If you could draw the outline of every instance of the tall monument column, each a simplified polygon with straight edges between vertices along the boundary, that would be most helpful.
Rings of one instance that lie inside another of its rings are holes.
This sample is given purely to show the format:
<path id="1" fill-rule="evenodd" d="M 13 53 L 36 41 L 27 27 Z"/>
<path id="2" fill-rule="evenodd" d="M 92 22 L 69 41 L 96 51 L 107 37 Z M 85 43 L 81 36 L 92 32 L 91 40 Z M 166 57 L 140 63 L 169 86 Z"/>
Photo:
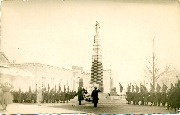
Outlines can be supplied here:
<path id="1" fill-rule="evenodd" d="M 94 38 L 93 49 L 92 61 L 91 74 L 91 83 L 93 86 L 97 86 L 103 93 L 103 66 L 102 61 L 101 46 L 99 34 L 99 31 L 100 27 L 98 22 L 96 22 L 95 29 L 96 34 L 95 34 Z"/>

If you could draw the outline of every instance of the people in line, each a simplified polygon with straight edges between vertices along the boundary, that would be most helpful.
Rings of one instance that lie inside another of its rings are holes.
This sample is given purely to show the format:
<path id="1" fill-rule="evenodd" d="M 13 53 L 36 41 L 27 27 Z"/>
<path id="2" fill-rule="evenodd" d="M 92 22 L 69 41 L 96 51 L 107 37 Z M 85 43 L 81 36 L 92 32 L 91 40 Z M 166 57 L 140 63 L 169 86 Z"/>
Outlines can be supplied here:
<path id="1" fill-rule="evenodd" d="M 1 102 L 3 110 L 3 111 L 7 111 L 7 108 L 8 104 L 12 103 L 13 98 L 10 92 L 11 89 L 13 89 L 13 85 L 9 83 L 5 82 L 7 83 L 1 84 L 0 83 L 1 92 L 2 90 L 1 95 Z"/>
<path id="2" fill-rule="evenodd" d="M 43 101 L 42 90 L 40 86 L 39 89 L 37 91 L 37 100 L 38 106 L 41 106 L 41 102 Z"/>
<path id="3" fill-rule="evenodd" d="M 177 81 L 179 82 L 174 85 L 176 86 L 173 86 L 173 84 L 171 84 L 171 88 L 167 90 L 167 86 L 166 88 L 164 84 L 164 86 L 165 88 L 162 87 L 162 91 L 159 90 L 161 89 L 154 91 L 147 91 L 146 87 L 145 86 L 141 86 L 140 91 L 138 90 L 131 90 L 130 92 L 130 88 L 129 85 L 126 94 L 126 96 L 127 104 L 131 104 L 131 103 L 135 105 L 143 105 L 158 106 L 162 106 L 167 107 L 167 110 L 171 109 L 175 109 L 174 110 L 176 114 L 178 109 L 179 111 L 180 107 L 180 80 Z"/>
<path id="4" fill-rule="evenodd" d="M 40 88 L 35 91 L 31 91 L 31 90 L 25 92 L 21 91 L 21 89 L 18 90 L 20 91 L 13 91 L 11 92 L 13 96 L 13 102 L 16 103 L 38 103 L 38 105 L 41 105 L 41 103 L 66 103 L 72 99 L 76 96 L 76 92 L 74 91 L 55 91 L 54 89 L 48 90 L 42 89 L 44 88 L 40 89 Z"/>

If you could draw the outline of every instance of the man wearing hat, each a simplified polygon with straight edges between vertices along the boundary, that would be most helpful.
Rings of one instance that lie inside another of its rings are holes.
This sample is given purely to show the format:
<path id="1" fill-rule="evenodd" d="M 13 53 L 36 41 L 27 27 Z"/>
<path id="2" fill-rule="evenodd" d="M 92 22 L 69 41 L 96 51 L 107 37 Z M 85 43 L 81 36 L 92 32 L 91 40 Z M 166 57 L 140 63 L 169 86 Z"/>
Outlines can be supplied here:
<path id="1" fill-rule="evenodd" d="M 94 87 L 94 91 L 93 89 L 91 96 L 93 99 L 94 107 L 97 107 L 98 99 L 98 92 L 102 92 L 98 89 L 96 88 L 98 87 Z"/>

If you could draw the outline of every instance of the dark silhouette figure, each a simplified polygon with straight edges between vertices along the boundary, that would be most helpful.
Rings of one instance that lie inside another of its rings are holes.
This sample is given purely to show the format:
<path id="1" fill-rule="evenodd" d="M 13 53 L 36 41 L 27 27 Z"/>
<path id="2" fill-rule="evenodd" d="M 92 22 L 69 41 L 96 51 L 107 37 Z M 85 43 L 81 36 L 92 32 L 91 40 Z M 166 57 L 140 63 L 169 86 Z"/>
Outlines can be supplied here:
<path id="1" fill-rule="evenodd" d="M 95 88 L 92 92 L 91 96 L 93 99 L 94 107 L 97 107 L 98 99 L 99 99 L 98 96 L 98 92 L 102 92 L 98 89 L 98 91 L 96 86 Z"/>
<path id="2" fill-rule="evenodd" d="M 12 102 L 13 98 L 10 92 L 11 89 L 13 89 L 13 85 L 9 83 L 6 82 L 4 85 L 0 84 L 1 85 L 0 88 L 2 88 L 2 93 L 3 91 L 2 98 L 2 102 L 1 103 L 4 111 L 6 111 L 7 105 L 13 102 L 13 100 Z"/>
<path id="3" fill-rule="evenodd" d="M 81 105 L 81 101 L 83 100 L 83 91 L 82 87 L 79 87 L 78 90 L 77 94 L 78 96 L 79 105 Z"/>

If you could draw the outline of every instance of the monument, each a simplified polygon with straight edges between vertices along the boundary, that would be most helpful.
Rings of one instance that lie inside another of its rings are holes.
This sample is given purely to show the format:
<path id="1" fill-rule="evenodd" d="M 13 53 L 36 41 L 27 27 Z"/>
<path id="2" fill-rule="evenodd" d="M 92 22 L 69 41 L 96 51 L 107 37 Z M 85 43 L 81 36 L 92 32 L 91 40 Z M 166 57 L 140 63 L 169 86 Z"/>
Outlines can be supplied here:
<path id="1" fill-rule="evenodd" d="M 92 88 L 96 86 L 97 88 L 101 90 L 102 93 L 103 91 L 103 67 L 102 60 L 101 47 L 100 40 L 99 31 L 100 27 L 98 22 L 96 20 L 95 30 L 96 34 L 95 32 L 93 47 L 92 63 L 91 70 L 91 80 Z"/>

